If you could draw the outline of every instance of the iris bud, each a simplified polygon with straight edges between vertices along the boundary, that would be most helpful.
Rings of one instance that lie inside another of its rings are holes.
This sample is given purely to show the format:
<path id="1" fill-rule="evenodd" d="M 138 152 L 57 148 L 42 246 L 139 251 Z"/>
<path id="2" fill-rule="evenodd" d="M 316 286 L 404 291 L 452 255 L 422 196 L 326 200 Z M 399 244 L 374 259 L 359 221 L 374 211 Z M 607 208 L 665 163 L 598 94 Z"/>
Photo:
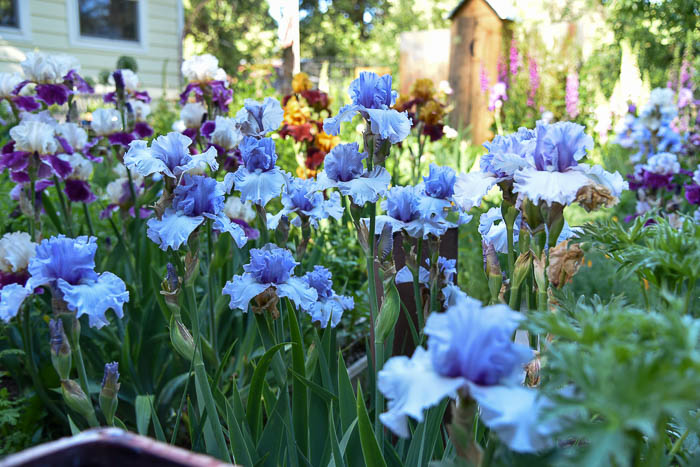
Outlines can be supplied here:
<path id="1" fill-rule="evenodd" d="M 88 396 L 84 392 L 78 383 L 69 379 L 61 381 L 61 388 L 64 400 L 71 409 L 83 416 L 89 421 L 91 425 L 97 425 L 94 409 Z"/>
<path id="2" fill-rule="evenodd" d="M 189 361 L 192 359 L 195 349 L 195 344 L 192 335 L 183 323 L 171 316 L 170 327 L 170 334 L 171 342 L 175 349 L 181 356 Z"/>
<path id="3" fill-rule="evenodd" d="M 103 380 L 102 381 L 102 388 L 99 397 L 99 403 L 106 420 L 109 425 L 113 425 L 113 420 L 118 404 L 118 392 L 120 388 L 118 366 L 118 362 L 113 362 L 105 364 Z"/>

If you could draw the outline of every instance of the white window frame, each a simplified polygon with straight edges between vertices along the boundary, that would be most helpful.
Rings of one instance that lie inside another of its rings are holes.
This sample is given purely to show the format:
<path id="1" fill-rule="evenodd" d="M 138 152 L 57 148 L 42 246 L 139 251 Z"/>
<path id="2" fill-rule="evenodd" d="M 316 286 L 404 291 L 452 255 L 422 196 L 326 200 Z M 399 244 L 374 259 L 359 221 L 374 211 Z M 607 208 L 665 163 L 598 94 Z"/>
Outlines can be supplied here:
<path id="1" fill-rule="evenodd" d="M 31 41 L 30 17 L 29 8 L 30 1 L 18 0 L 16 3 L 18 22 L 18 27 L 0 26 L 0 40 L 23 41 Z"/>
<path id="2" fill-rule="evenodd" d="M 148 49 L 147 24 L 148 19 L 147 10 L 147 0 L 138 0 L 137 6 L 138 34 L 139 40 L 135 41 L 116 39 L 111 39 L 88 36 L 84 36 L 80 34 L 80 24 L 78 0 L 67 0 L 67 12 L 69 39 L 71 46 L 111 51 L 119 51 L 135 53 L 146 53 Z"/>

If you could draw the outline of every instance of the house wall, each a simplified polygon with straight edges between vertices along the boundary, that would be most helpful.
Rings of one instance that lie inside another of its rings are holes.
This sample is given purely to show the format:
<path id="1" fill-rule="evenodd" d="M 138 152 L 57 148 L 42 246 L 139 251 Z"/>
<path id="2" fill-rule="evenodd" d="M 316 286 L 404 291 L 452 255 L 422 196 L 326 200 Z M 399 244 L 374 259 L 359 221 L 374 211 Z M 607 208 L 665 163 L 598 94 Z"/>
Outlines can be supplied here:
<path id="1" fill-rule="evenodd" d="M 81 63 L 81 75 L 97 80 L 101 70 L 114 70 L 118 56 L 127 55 L 136 59 L 138 66 L 138 74 L 143 87 L 156 97 L 162 92 L 164 81 L 172 96 L 180 87 L 180 77 L 182 14 L 182 0 L 140 0 L 142 10 L 140 18 L 144 20 L 141 29 L 142 40 L 140 45 L 126 42 L 79 38 L 77 19 L 77 0 L 20 0 L 26 20 L 26 25 L 23 38 L 0 30 L 0 71 L 21 71 L 20 63 L 28 51 L 37 50 L 48 53 L 65 53 L 76 57 Z"/>
<path id="2" fill-rule="evenodd" d="M 493 115 L 488 109 L 488 95 L 482 92 L 480 85 L 480 74 L 482 63 L 492 83 L 496 81 L 498 59 L 501 49 L 504 23 L 483 0 L 470 0 L 452 17 L 451 34 L 449 79 L 453 92 L 455 107 L 452 114 L 453 125 L 471 126 L 472 143 L 479 145 L 488 140 L 493 136 L 489 128 L 493 121 Z"/>

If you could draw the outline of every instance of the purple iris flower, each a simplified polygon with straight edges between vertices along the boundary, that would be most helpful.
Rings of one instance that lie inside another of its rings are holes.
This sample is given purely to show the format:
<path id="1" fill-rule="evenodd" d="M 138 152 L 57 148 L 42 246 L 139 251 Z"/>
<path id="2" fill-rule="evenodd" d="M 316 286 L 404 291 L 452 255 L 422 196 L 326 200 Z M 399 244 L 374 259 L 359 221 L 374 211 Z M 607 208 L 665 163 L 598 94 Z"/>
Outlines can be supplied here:
<path id="1" fill-rule="evenodd" d="M 410 133 L 411 125 L 411 120 L 406 112 L 401 113 L 391 107 L 396 101 L 397 93 L 391 89 L 392 85 L 392 79 L 390 75 L 379 76 L 375 73 L 369 72 L 362 72 L 359 77 L 350 84 L 349 93 L 353 103 L 343 106 L 335 117 L 329 117 L 324 122 L 324 132 L 333 135 L 338 135 L 340 131 L 340 124 L 351 120 L 356 113 L 360 113 L 370 126 L 370 130 L 373 134 L 378 135 L 383 139 L 387 139 L 393 144 L 403 141 Z"/>
<path id="2" fill-rule="evenodd" d="M 250 254 L 250 263 L 244 266 L 244 273 L 240 275 L 235 275 L 231 281 L 227 282 L 223 289 L 223 293 L 230 296 L 229 308 L 247 312 L 250 301 L 269 289 L 278 297 L 287 297 L 298 307 L 304 310 L 309 310 L 318 299 L 317 291 L 301 278 L 294 276 L 294 269 L 298 264 L 290 251 L 268 243 L 262 249 L 251 249 Z"/>

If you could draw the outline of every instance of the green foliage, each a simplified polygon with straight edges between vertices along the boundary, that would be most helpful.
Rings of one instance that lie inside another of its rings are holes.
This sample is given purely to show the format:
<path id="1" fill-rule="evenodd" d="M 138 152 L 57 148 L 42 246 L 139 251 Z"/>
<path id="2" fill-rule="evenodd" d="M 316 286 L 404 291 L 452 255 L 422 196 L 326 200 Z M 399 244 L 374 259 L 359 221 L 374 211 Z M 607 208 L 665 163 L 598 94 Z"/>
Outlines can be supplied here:
<path id="1" fill-rule="evenodd" d="M 136 59 L 131 56 L 122 55 L 117 59 L 116 66 L 117 69 L 128 69 L 134 72 L 138 72 L 138 65 Z"/>
<path id="2" fill-rule="evenodd" d="M 560 298 L 558 311 L 533 313 L 527 318 L 530 332 L 552 335 L 553 340 L 547 343 L 542 353 L 542 388 L 555 400 L 556 405 L 549 415 L 563 415 L 567 417 L 560 439 L 569 440 L 557 465 L 669 465 L 691 454 L 679 445 L 674 456 L 667 453 L 673 443 L 680 439 L 681 433 L 673 429 L 671 423 L 696 432 L 700 427 L 697 411 L 697 388 L 700 383 L 700 321 L 683 314 L 682 304 L 673 301 L 673 306 L 654 306 L 652 312 L 625 305 L 624 299 L 614 299 L 607 304 L 595 298 L 589 303 L 583 297 L 577 301 L 571 296 Z"/>
<path id="3" fill-rule="evenodd" d="M 674 56 L 682 56 L 685 52 L 694 57 L 700 56 L 700 30 L 697 26 L 697 19 L 700 14 L 700 7 L 696 0 L 655 1 L 647 0 L 603 0 L 607 14 L 607 20 L 613 31 L 617 41 L 630 40 L 638 54 L 640 67 L 650 80 L 652 88 L 666 85 L 669 70 L 674 62 Z"/>

